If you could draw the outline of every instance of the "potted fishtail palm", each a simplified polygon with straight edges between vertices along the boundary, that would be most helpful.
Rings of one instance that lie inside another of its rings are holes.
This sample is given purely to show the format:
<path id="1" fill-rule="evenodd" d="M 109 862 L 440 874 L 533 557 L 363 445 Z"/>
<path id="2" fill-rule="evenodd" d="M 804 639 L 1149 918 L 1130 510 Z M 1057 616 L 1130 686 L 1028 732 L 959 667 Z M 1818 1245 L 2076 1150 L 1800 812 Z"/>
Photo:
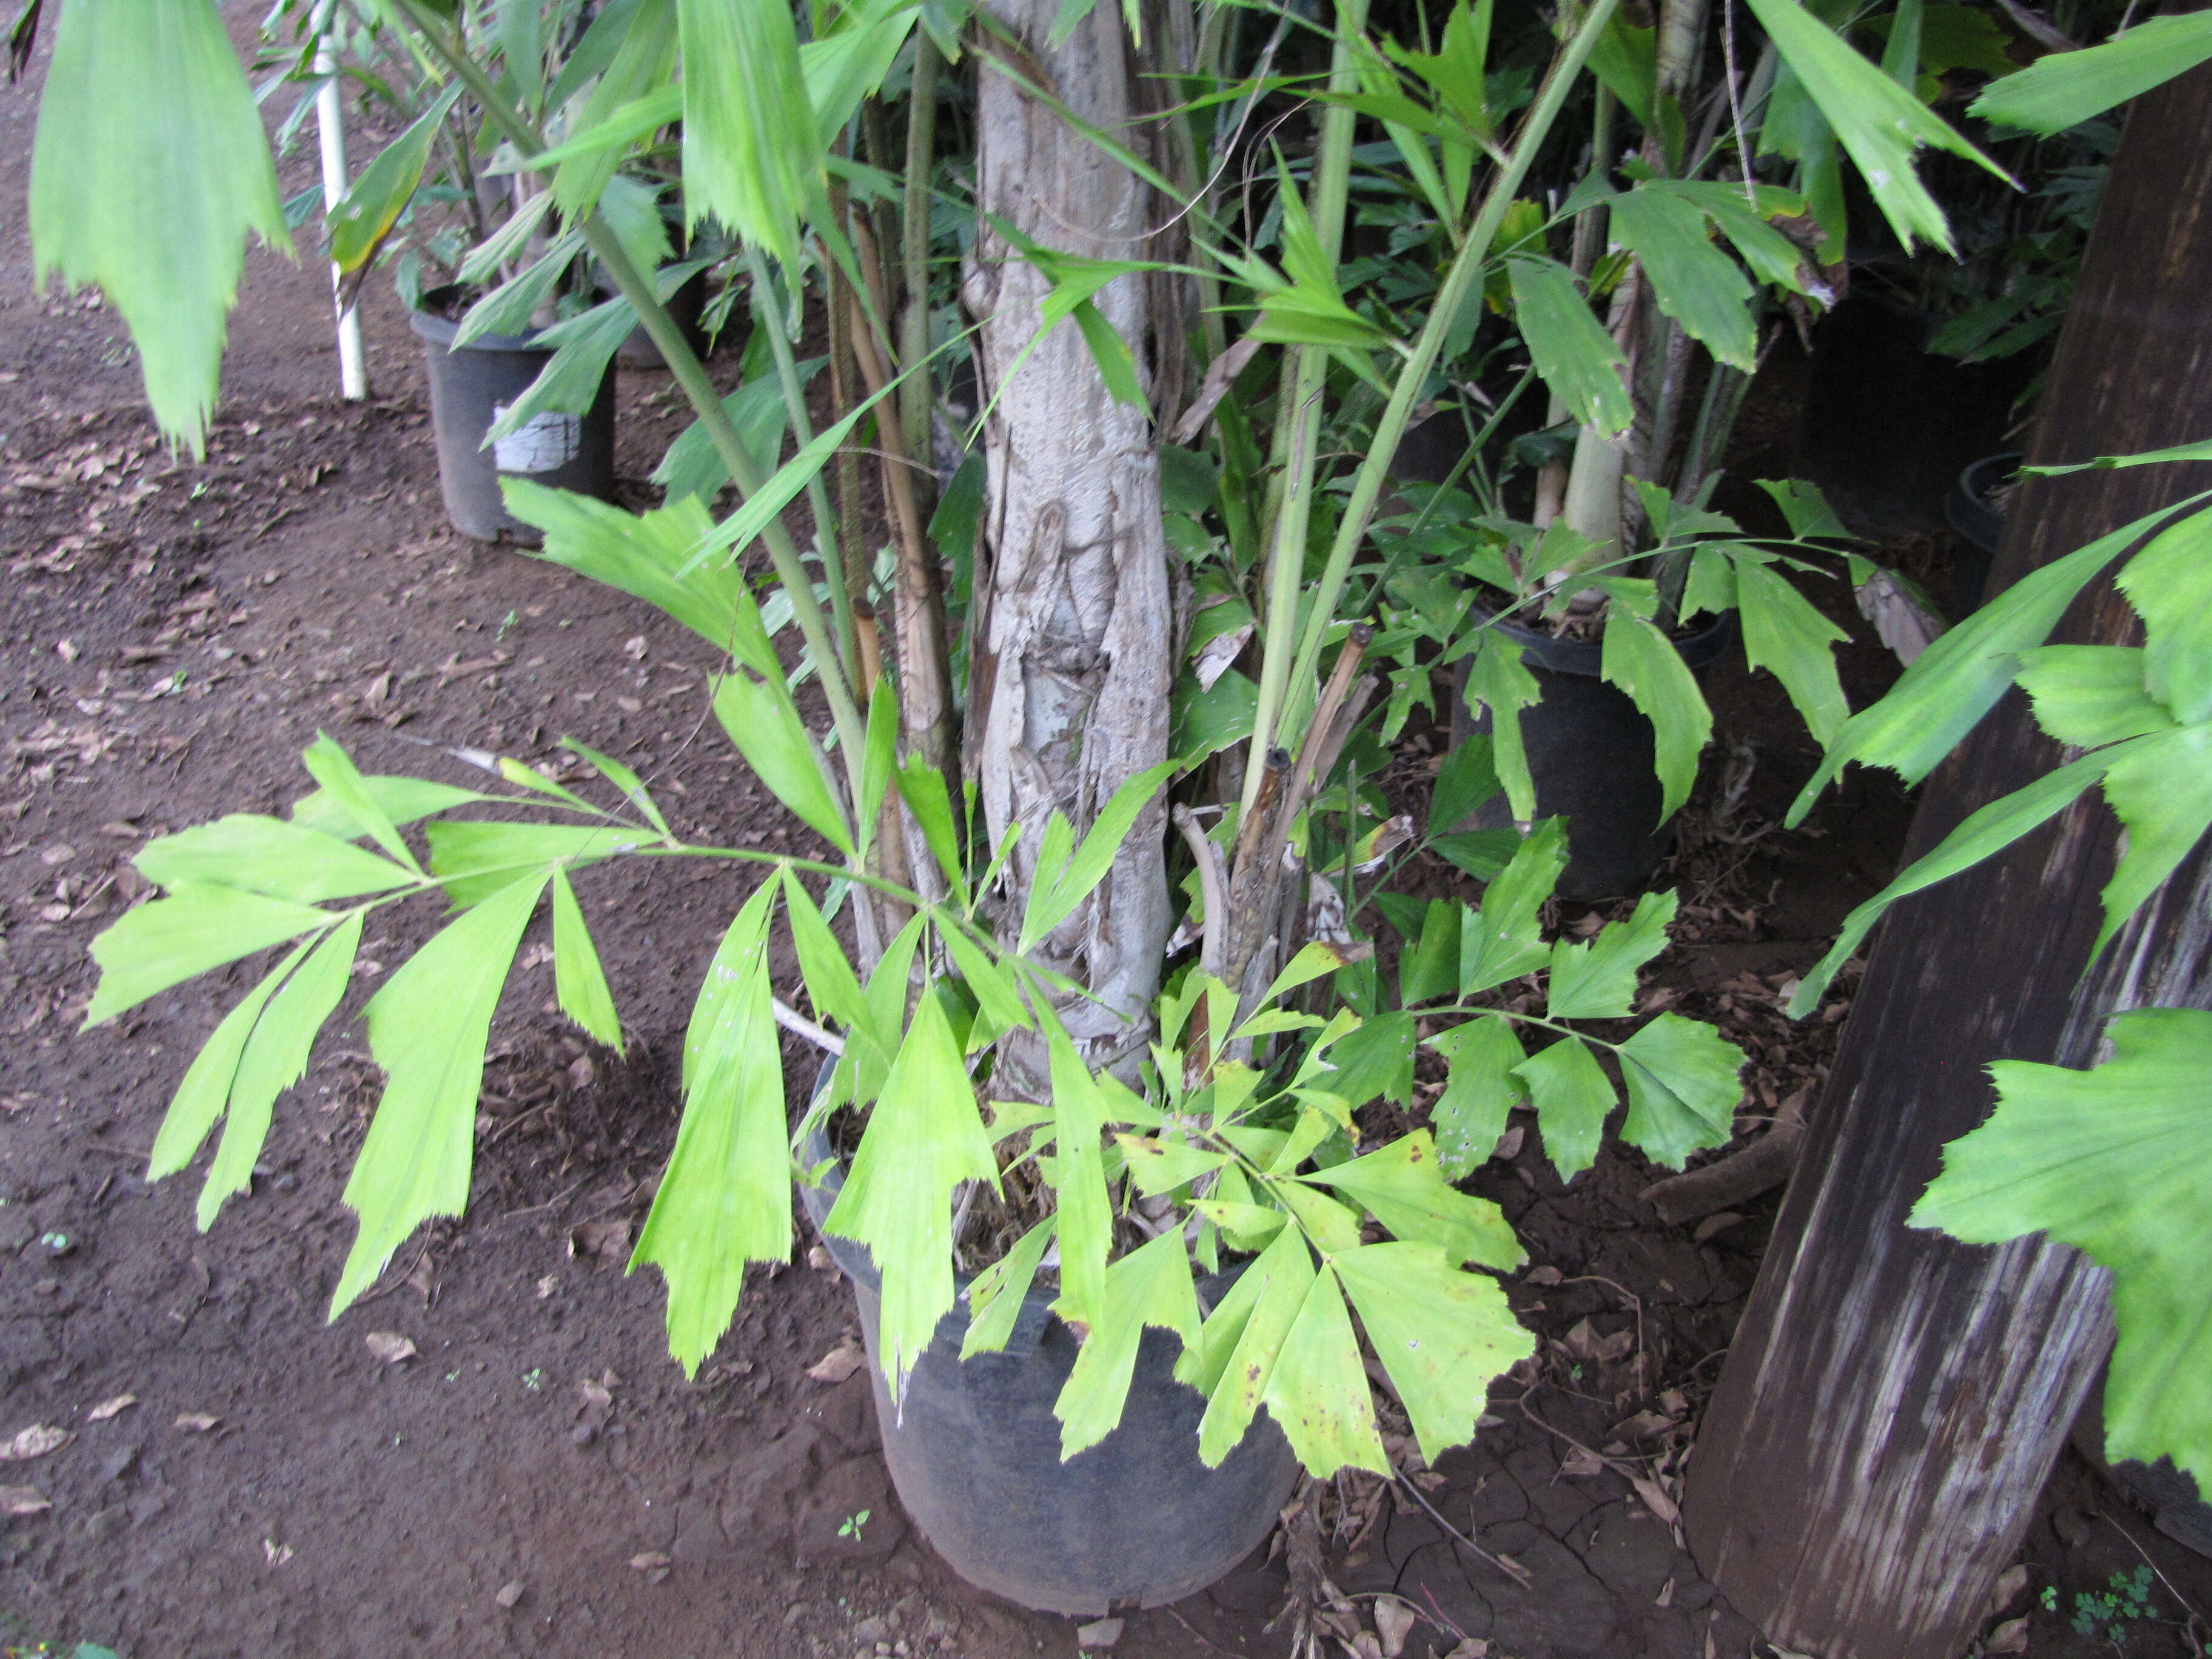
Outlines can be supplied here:
<path id="1" fill-rule="evenodd" d="M 805 41 L 785 0 L 646 0 L 598 14 L 624 50 L 673 18 L 675 40 L 611 108 L 556 141 L 458 9 L 388 0 L 385 15 L 531 173 L 622 155 L 680 115 L 684 211 L 742 240 L 754 289 L 760 378 L 726 398 L 709 380 L 599 188 L 554 191 L 549 217 L 605 270 L 694 407 L 684 489 L 646 513 L 514 481 L 505 499 L 556 561 L 640 596 L 728 653 L 713 711 L 752 770 L 822 842 L 818 857 L 687 842 L 628 763 L 572 744 L 590 789 L 501 757 L 495 785 L 367 773 L 328 738 L 303 757 L 316 786 L 285 817 L 239 814 L 150 842 L 138 867 L 160 890 L 96 940 L 95 1024 L 198 974 L 281 951 L 191 1062 L 155 1142 L 154 1175 L 181 1171 L 217 1131 L 200 1218 L 244 1190 L 275 1104 L 343 1002 L 366 917 L 386 904 L 435 893 L 457 914 L 368 1000 L 368 1046 L 388 1077 L 343 1197 L 360 1221 L 331 1307 L 341 1316 L 422 1220 L 464 1207 L 487 1031 L 519 944 L 545 908 L 562 1008 L 610 1045 L 624 1035 L 578 892 L 612 858 L 712 858 L 757 871 L 702 982 L 684 1044 L 682 1121 L 631 1265 L 662 1270 L 672 1352 L 696 1370 L 728 1331 L 748 1265 L 788 1257 L 794 1182 L 861 1289 L 886 1448 L 905 1503 L 960 1570 L 1030 1605 L 1083 1612 L 1188 1591 L 1261 1537 L 1298 1469 L 1391 1475 L 1473 1436 L 1492 1380 L 1533 1349 L 1497 1281 L 1524 1256 L 1498 1207 L 1454 1186 L 1525 1105 L 1563 1176 L 1587 1168 L 1625 1097 L 1624 1138 L 1666 1164 L 1729 1138 L 1743 1057 L 1710 1027 L 1662 1012 L 1617 1039 L 1674 910 L 1661 894 L 1587 940 L 1545 940 L 1539 920 L 1567 856 L 1556 818 L 1494 839 L 1480 904 L 1447 904 L 1401 1010 L 1378 1014 L 1358 881 L 1404 839 L 1367 791 L 1375 637 L 1349 598 L 1395 453 L 1468 306 L 1511 260 L 1500 234 L 1569 98 L 1614 22 L 1615 0 L 1565 15 L 1517 121 L 1501 107 L 1447 183 L 1448 264 L 1410 336 L 1349 307 L 1338 285 L 1354 139 L 1360 89 L 1379 54 L 1358 0 L 1339 5 L 1308 188 L 1281 188 L 1282 264 L 1236 242 L 1206 183 L 1246 139 L 1233 94 L 1158 109 L 1159 63 L 1217 94 L 1261 82 L 1185 9 L 1012 4 L 962 15 L 883 0 L 818 12 Z M 209 0 L 66 1 L 40 124 L 40 260 L 109 289 L 136 332 L 155 414 L 184 441 L 202 436 L 245 231 L 282 236 L 265 143 Z M 981 367 L 984 464 L 931 502 L 929 378 L 951 284 L 931 232 L 945 201 L 971 225 L 957 284 Z M 51 210 L 59 144 L 102 178 L 155 181 L 185 235 Z M 1847 107 L 1874 71 L 1789 0 L 1757 5 L 1821 108 Z M 1179 617 L 1203 583 L 1209 611 L 1242 606 L 1256 680 L 1187 651 Z M 936 88 L 972 75 L 977 138 L 971 197 L 937 165 Z M 1449 1067 L 1432 1125 L 1375 1127 L 1425 1043 Z M 870 563 L 852 489 L 862 437 L 884 465 L 891 552 Z M 829 325 L 833 414 L 817 430 L 791 314 L 817 306 Z M 778 1030 L 799 1032 L 835 1061 L 793 1119 L 782 1092 Z M 1469 806 L 1518 775 L 1504 741 L 1462 750 L 1452 787 Z M 1373 413 L 1355 456 L 1322 450 L 1327 408 L 1349 386 Z M 1914 134 L 1881 130 L 1860 160 L 1901 190 Z M 787 930 L 809 1012 L 770 982 L 769 939 Z M 1212 407 L 1211 449 L 1166 456 L 1163 428 L 1197 433 Z M 886 84 L 908 95 L 902 157 L 878 100 Z M 817 733 L 794 696 L 794 653 L 827 713 Z M 155 58 L 136 43 L 149 19 L 187 50 Z M 1259 319 L 1233 345 L 1214 306 L 1234 302 Z M 149 253 L 171 259 L 163 304 L 146 303 Z M 814 534 L 802 547 L 784 515 L 804 495 Z M 1489 9 L 1454 14 L 1479 54 Z M 1271 400 L 1231 395 L 1245 374 L 1273 385 Z"/>
<path id="2" fill-rule="evenodd" d="M 454 527 L 477 540 L 529 538 L 531 531 L 505 510 L 500 487 L 508 477 L 611 499 L 614 486 L 615 362 L 635 330 L 628 302 L 602 295 L 595 262 L 556 209 L 560 201 L 590 193 L 629 253 L 696 328 L 708 272 L 725 252 L 712 242 L 676 254 L 664 200 L 670 182 L 652 169 L 662 144 L 625 157 L 600 144 L 569 157 L 556 144 L 540 167 L 524 167 L 436 56 L 425 53 L 385 6 L 295 3 L 272 11 L 264 33 L 272 38 L 288 12 L 303 44 L 292 60 L 295 79 L 335 72 L 377 94 L 405 123 L 325 213 L 330 255 L 348 297 L 380 266 L 388 268 L 426 355 L 442 495 Z M 629 7 L 600 17 L 580 0 L 539 7 L 455 10 L 451 23 L 524 110 L 556 137 L 603 123 L 675 48 L 673 16 L 635 27 Z"/>

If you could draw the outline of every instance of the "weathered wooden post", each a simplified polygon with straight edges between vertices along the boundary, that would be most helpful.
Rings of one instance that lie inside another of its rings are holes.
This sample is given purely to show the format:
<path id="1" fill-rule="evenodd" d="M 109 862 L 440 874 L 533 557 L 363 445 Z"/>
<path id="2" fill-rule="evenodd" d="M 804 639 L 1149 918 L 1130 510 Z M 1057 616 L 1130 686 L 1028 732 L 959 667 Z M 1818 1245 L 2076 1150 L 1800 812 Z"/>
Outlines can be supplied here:
<path id="1" fill-rule="evenodd" d="M 1971 1642 L 2111 1340 L 2104 1276 L 2081 1256 L 2036 1238 L 1996 1249 L 1965 1246 L 1903 1224 L 1950 1140 L 1978 1125 L 1994 1102 L 1984 1066 L 1998 1057 L 2086 1065 L 2110 1012 L 2149 1003 L 2212 1007 L 2212 866 L 2202 847 L 2085 979 L 2114 852 L 2115 822 L 2094 796 L 2000 859 L 1898 907 L 1880 936 L 1752 1300 L 1723 1370 L 1689 1470 L 1684 1515 L 1698 1565 L 1777 1644 L 1828 1659 L 1954 1659 Z M 2212 64 L 2137 100 L 2113 165 L 2032 441 L 2032 460 L 2070 461 L 2212 437 Z M 2212 465 L 2098 471 L 2029 483 L 2014 495 L 1992 590 L 2189 490 L 2212 486 Z M 2014 692 L 1928 783 L 1907 857 L 1923 851 L 1972 811 L 2049 769 L 2059 757 Z M 2133 614 L 2102 584 L 2081 600 L 2056 637 L 2084 642 L 2125 642 Z"/>

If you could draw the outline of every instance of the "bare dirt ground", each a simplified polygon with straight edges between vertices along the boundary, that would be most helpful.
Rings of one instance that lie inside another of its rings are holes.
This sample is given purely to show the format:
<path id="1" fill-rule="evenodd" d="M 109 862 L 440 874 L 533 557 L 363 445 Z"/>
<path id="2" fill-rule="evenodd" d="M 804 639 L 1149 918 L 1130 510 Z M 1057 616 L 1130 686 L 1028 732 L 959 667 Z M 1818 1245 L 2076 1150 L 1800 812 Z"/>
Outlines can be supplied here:
<path id="1" fill-rule="evenodd" d="M 204 462 L 169 455 L 149 427 L 119 323 L 94 303 L 34 293 L 21 211 L 37 70 L 0 104 L 0 1436 L 52 1425 L 69 1440 L 0 1471 L 47 1505 L 0 1520 L 0 1642 L 94 1640 L 132 1658 L 516 1652 L 556 1656 L 1063 1656 L 1076 1650 L 1073 1623 L 999 1604 L 943 1569 L 888 1491 L 865 1375 L 826 1385 L 805 1373 L 856 1328 L 848 1291 L 804 1260 L 754 1279 L 735 1328 L 693 1383 L 666 1357 L 658 1279 L 620 1271 L 675 1129 L 673 1054 L 698 975 L 750 878 L 728 868 L 595 871 L 579 883 L 632 1038 L 626 1058 L 587 1045 L 554 1015 L 549 955 L 532 934 L 495 1030 L 469 1215 L 410 1241 L 369 1299 L 332 1325 L 323 1316 L 352 1227 L 337 1199 L 375 1093 L 357 1006 L 433 919 L 414 915 L 368 943 L 356 995 L 280 1110 L 252 1190 L 198 1233 L 193 1176 L 149 1187 L 144 1158 L 170 1091 L 243 972 L 81 1035 L 91 938 L 144 890 L 128 860 L 146 838 L 234 810 L 281 811 L 308 786 L 296 754 L 326 727 L 369 769 L 467 779 L 448 746 L 491 748 L 556 769 L 570 734 L 646 769 L 684 832 L 775 848 L 805 844 L 704 718 L 705 651 L 655 611 L 556 569 L 453 536 L 439 506 L 419 349 L 381 278 L 368 287 L 372 402 L 338 403 L 321 273 L 257 253 L 234 325 L 222 414 Z M 1360 1626 L 1395 1595 L 1417 1615 L 1405 1652 L 1442 1656 L 1472 1638 L 1498 1659 L 1738 1659 L 1754 1636 L 1699 1579 L 1664 1511 L 1771 1220 L 1771 1196 L 1718 1226 L 1665 1228 L 1636 1195 L 1652 1172 L 1618 1155 L 1562 1191 L 1529 1137 L 1476 1178 L 1511 1213 L 1539 1264 L 1510 1290 L 1547 1345 L 1539 1366 L 1500 1390 L 1479 1440 L 1406 1491 L 1348 1482 L 1315 1498 L 1328 1574 Z M 1723 1024 L 1755 1055 L 1746 1131 L 1822 1075 L 1837 1018 L 1793 1028 L 1778 1012 L 1782 988 L 1894 862 L 1904 804 L 1863 786 L 1835 799 L 1804 837 L 1765 831 L 1812 757 L 1736 665 L 1715 678 L 1723 733 L 1677 871 L 1688 907 L 1660 994 Z M 1180 1606 L 1129 1616 L 1115 1651 L 1156 1659 L 1285 1652 L 1280 1548 Z M 2094 1589 L 2136 1559 L 2112 1535 L 2129 1529 L 2203 1606 L 2206 1575 L 2072 1463 L 2032 1545 L 2036 1583 Z M 634 373 L 622 382 L 620 470 L 634 495 L 679 420 L 665 376 Z M 2036 1614 L 2036 1653 L 2088 1652 L 2057 1618 Z M 2129 1654 L 2185 1651 L 2171 1622 L 2137 1628 Z M 1888 672 L 1863 642 L 1850 657 L 1855 702 Z M 1524 1589 L 1466 1550 L 1455 1533 L 1525 1568 Z M 1418 736 L 1401 757 L 1408 779 L 1435 762 Z"/>

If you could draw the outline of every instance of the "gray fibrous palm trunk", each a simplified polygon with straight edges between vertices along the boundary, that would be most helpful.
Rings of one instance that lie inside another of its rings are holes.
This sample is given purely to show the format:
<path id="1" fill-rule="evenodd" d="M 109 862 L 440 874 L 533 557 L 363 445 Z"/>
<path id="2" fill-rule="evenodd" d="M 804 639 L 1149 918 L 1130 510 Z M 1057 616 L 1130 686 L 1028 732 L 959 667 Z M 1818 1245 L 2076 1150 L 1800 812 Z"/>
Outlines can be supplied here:
<path id="1" fill-rule="evenodd" d="M 1023 828 L 1009 873 L 1005 931 L 1012 935 L 1034 881 L 1039 836 L 1051 811 L 1066 812 L 1079 837 L 1124 780 L 1167 758 L 1176 645 L 1159 497 L 1158 451 L 1148 414 L 1111 396 L 1077 326 L 1064 321 L 1014 368 L 1036 335 L 1049 280 L 1002 239 L 994 216 L 1054 251 L 1107 260 L 1144 258 L 1152 197 L 1146 185 L 1020 83 L 1042 68 L 1053 94 L 1078 118 L 1141 151 L 1139 70 L 1118 4 L 1100 3 L 1061 48 L 1046 44 L 1059 0 L 1000 0 L 993 9 L 1029 49 L 977 67 L 977 238 L 963 277 L 963 301 L 980 327 L 988 487 L 978 560 L 965 763 L 994 847 L 1011 823 Z M 1163 805 L 1154 802 L 1137 821 L 1104 884 L 1033 953 L 1097 999 L 1069 1001 L 1061 1016 L 1089 1063 L 1103 1067 L 1139 1052 L 1171 921 L 1164 868 Z M 1152 378 L 1150 294 L 1143 276 L 1126 276 L 1097 295 L 1097 306 L 1135 354 L 1140 382 Z M 1035 1045 L 1004 1054 L 1005 1083 L 1042 1089 L 1046 1067 Z"/>

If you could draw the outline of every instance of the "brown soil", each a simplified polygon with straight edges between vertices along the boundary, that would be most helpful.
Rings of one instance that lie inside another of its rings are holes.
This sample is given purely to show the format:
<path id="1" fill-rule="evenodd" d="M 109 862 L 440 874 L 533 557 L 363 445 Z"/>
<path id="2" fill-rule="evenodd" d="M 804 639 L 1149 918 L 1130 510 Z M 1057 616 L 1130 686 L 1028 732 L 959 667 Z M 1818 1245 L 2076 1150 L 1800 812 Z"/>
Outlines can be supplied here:
<path id="1" fill-rule="evenodd" d="M 0 1472 L 52 1506 L 0 1522 L 0 1640 L 99 1640 L 131 1658 L 519 1651 L 550 1656 L 957 1654 L 982 1659 L 1074 1651 L 1072 1623 L 1000 1605 L 951 1577 L 902 1518 L 885 1480 L 865 1376 L 826 1386 L 805 1372 L 855 1328 L 845 1287 L 803 1262 L 754 1276 L 736 1328 L 693 1382 L 666 1357 L 658 1279 L 619 1271 L 674 1132 L 673 1056 L 693 986 L 747 879 L 726 867 L 598 870 L 579 883 L 634 1040 L 625 1058 L 588 1047 L 554 1016 L 550 963 L 533 934 L 495 1030 L 468 1217 L 427 1228 L 363 1304 L 329 1325 L 324 1313 L 352 1227 L 337 1199 L 375 1091 L 357 1004 L 434 921 L 410 915 L 371 939 L 356 1000 L 280 1110 L 252 1190 L 198 1234 L 191 1176 L 149 1188 L 144 1155 L 176 1079 L 244 975 L 186 988 L 99 1031 L 76 1031 L 94 977 L 87 943 L 143 890 L 127 860 L 147 837 L 234 810 L 278 811 L 308 787 L 295 755 L 324 726 L 371 769 L 468 779 L 449 745 L 492 748 L 557 768 L 569 733 L 640 765 L 687 833 L 776 848 L 805 844 L 704 719 L 705 650 L 654 611 L 550 567 L 459 540 L 443 526 L 417 350 L 381 278 L 366 289 L 374 402 L 339 404 L 321 274 L 257 254 L 234 326 L 223 411 L 204 462 L 167 453 L 141 410 L 136 368 L 116 319 L 93 303 L 34 294 L 21 213 L 37 72 L 0 99 L 0 1437 L 52 1424 L 70 1443 Z M 1635 1196 L 1652 1172 L 1620 1154 L 1562 1191 L 1531 1136 L 1476 1180 L 1509 1209 L 1540 1266 L 1511 1287 L 1546 1352 L 1494 1398 L 1495 1422 L 1422 1482 L 1427 1504 L 1351 1480 L 1316 1498 L 1330 1577 L 1362 1620 L 1390 1593 L 1421 1615 L 1406 1652 L 1439 1655 L 1469 1636 L 1515 1659 L 1741 1656 L 1753 1642 L 1621 1473 L 1677 1469 L 1756 1267 L 1773 1198 L 1718 1228 L 1664 1229 Z M 1855 784 L 1822 809 L 1811 837 L 1771 828 L 1811 762 L 1809 744 L 1736 667 L 1715 681 L 1723 734 L 1677 859 L 1686 923 L 1660 994 L 1726 1025 L 1757 1060 L 1745 1129 L 1823 1073 L 1835 1026 L 1784 1022 L 1778 990 L 1893 864 L 1905 805 L 1881 784 Z M 1263 1553 L 1206 1595 L 1130 1619 L 1115 1651 L 1161 1659 L 1285 1652 L 1284 1557 Z M 641 480 L 679 422 L 665 375 L 629 374 L 621 386 L 621 472 Z M 2112 1527 L 2063 1545 L 2039 1522 L 2036 1583 L 2100 1588 Z M 1447 1536 L 1445 1524 L 1526 1567 L 1523 1590 Z M 2069 1465 L 2066 1516 L 2121 1505 Z M 1855 703 L 1887 673 L 1871 647 L 1852 647 Z M 2073 1653 L 2061 1621 L 2039 1617 L 2036 1652 Z M 2165 1625 L 2128 1651 L 2182 1651 Z M 2191 1559 L 2153 1540 L 2169 1573 Z"/>

